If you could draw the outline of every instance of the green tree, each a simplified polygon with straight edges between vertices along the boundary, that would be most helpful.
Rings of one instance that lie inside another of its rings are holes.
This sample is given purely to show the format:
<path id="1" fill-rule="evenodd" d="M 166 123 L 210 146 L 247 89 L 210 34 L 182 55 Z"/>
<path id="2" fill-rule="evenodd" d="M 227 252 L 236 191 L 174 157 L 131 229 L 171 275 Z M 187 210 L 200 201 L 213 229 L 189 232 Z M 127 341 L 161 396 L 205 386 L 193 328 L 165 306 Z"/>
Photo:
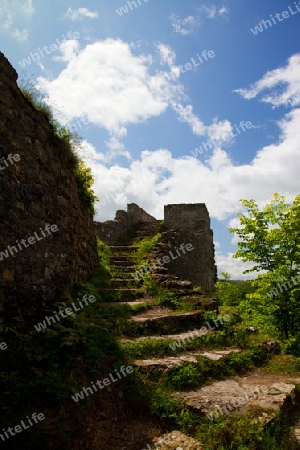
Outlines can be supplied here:
<path id="1" fill-rule="evenodd" d="M 283 332 L 286 339 L 298 332 L 299 328 L 298 297 L 292 294 L 296 284 L 300 266 L 300 195 L 298 194 L 292 204 L 287 203 L 284 196 L 274 193 L 271 202 L 261 209 L 254 200 L 242 200 L 241 202 L 246 209 L 246 213 L 237 213 L 240 220 L 240 227 L 229 230 L 239 237 L 238 249 L 234 255 L 235 258 L 241 258 L 243 262 L 253 261 L 254 266 L 243 273 L 262 271 L 266 274 L 258 276 L 257 283 L 258 291 L 254 294 L 250 294 L 249 297 L 257 308 L 267 307 L 266 315 L 271 313 L 277 328 Z"/>
<path id="2" fill-rule="evenodd" d="M 216 295 L 221 305 L 231 306 L 235 306 L 239 305 L 241 299 L 239 297 L 239 292 L 236 286 L 235 285 L 223 280 L 222 281 L 218 281 L 216 284 Z"/>
<path id="3" fill-rule="evenodd" d="M 216 295 L 221 305 L 228 306 L 239 306 L 249 292 L 253 292 L 255 288 L 253 288 L 250 280 L 245 281 L 239 280 L 228 280 L 232 277 L 228 274 L 230 278 L 225 278 L 225 280 L 221 280 L 217 281 L 216 286 Z"/>

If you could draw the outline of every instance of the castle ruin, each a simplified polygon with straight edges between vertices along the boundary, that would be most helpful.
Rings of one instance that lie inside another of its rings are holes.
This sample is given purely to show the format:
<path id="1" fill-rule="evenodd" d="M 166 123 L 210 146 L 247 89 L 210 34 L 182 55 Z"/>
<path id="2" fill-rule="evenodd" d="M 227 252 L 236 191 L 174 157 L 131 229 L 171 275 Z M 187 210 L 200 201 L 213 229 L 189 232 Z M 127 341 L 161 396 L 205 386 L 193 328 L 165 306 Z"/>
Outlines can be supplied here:
<path id="1" fill-rule="evenodd" d="M 176 258 L 171 258 L 168 264 L 168 271 L 172 274 L 182 279 L 187 279 L 191 281 L 194 287 L 200 286 L 203 291 L 208 292 L 213 291 L 216 278 L 216 269 L 214 255 L 213 232 L 210 227 L 210 220 L 208 211 L 204 203 L 197 204 L 172 204 L 164 206 L 164 232 L 162 238 L 162 244 L 160 248 L 156 253 L 156 256 L 162 258 L 179 249 L 182 244 L 192 244 L 193 250 Z M 128 233 L 133 225 L 150 222 L 159 222 L 136 204 L 128 204 L 127 211 L 117 210 L 115 219 L 103 223 L 97 222 L 94 223 L 97 236 L 103 241 L 109 245 L 115 245 L 123 237 Z"/>

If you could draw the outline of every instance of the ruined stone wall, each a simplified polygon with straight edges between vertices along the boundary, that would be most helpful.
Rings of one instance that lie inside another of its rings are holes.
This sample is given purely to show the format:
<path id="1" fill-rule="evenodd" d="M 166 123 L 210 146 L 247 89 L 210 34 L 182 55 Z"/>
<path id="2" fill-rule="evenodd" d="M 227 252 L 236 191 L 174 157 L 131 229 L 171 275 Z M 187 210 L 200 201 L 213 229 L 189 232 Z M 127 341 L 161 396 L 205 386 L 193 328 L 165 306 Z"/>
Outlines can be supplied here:
<path id="1" fill-rule="evenodd" d="M 216 279 L 216 268 L 214 258 L 213 232 L 210 228 L 210 220 L 206 205 L 202 204 L 180 204 L 166 205 L 164 208 L 164 222 L 167 232 L 163 238 L 169 249 L 177 254 L 178 258 L 172 259 L 168 265 L 169 272 L 181 278 L 185 278 L 192 281 L 194 286 L 200 286 L 205 291 L 213 290 Z M 175 251 L 175 248 L 179 249 L 180 245 L 188 243 L 192 244 L 194 249 L 184 254 L 179 250 L 180 258 Z"/>
<path id="2" fill-rule="evenodd" d="M 73 173 L 75 160 L 68 150 L 54 134 L 48 119 L 25 98 L 17 86 L 17 74 L 2 53 L 0 53 L 0 198 L 1 202 L 0 217 L 0 320 L 7 323 L 29 321 L 40 315 L 44 316 L 47 308 L 56 300 L 59 289 L 63 286 L 72 286 L 75 282 L 87 278 L 93 271 L 97 262 L 96 241 L 94 231 L 92 214 L 81 199 Z"/>
<path id="3" fill-rule="evenodd" d="M 157 220 L 150 215 L 144 210 L 137 205 L 133 203 L 127 205 L 127 211 L 117 210 L 115 219 L 101 223 L 102 222 L 94 222 L 96 234 L 102 241 L 109 245 L 113 245 L 122 237 L 126 236 L 131 227 L 139 223 L 155 222 Z"/>
<path id="4" fill-rule="evenodd" d="M 134 203 L 132 203 L 127 205 L 127 209 L 128 225 L 129 228 L 134 225 L 138 223 L 143 223 L 156 222 L 156 219 L 145 211 L 145 210 L 141 208 L 137 205 Z"/>
<path id="5" fill-rule="evenodd" d="M 96 236 L 100 238 L 104 242 L 109 245 L 113 245 L 117 242 L 119 238 L 126 235 L 128 230 L 128 225 L 127 212 L 120 210 L 116 212 L 116 216 L 114 220 L 110 220 L 105 222 L 94 222 Z"/>

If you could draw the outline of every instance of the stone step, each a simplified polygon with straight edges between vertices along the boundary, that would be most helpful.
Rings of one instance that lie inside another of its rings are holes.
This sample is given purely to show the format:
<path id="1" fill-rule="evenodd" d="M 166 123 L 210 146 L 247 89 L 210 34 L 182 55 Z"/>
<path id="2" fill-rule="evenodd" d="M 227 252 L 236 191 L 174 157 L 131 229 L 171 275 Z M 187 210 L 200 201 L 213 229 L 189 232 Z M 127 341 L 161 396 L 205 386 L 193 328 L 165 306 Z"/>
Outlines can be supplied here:
<path id="1" fill-rule="evenodd" d="M 114 253 L 131 253 L 135 251 L 136 251 L 136 247 L 129 245 L 127 246 L 110 246 L 111 251 Z"/>
<path id="2" fill-rule="evenodd" d="M 133 317 L 128 322 L 128 328 L 126 334 L 143 335 L 153 333 L 162 333 L 167 328 L 171 330 L 178 331 L 189 328 L 193 328 L 204 322 L 204 312 L 203 310 L 178 314 L 174 313 L 174 311 L 158 307 L 157 308 L 144 312 Z"/>
<path id="3" fill-rule="evenodd" d="M 146 298 L 137 299 L 133 301 L 125 302 L 102 302 L 98 304 L 101 306 L 106 307 L 110 307 L 122 305 L 126 305 L 130 307 L 133 307 L 139 305 L 148 305 L 155 304 L 155 299 L 152 297 L 144 297 Z"/>
<path id="4" fill-rule="evenodd" d="M 232 353 L 239 353 L 243 350 L 239 349 L 230 348 L 230 349 L 219 350 L 191 352 L 185 353 L 175 357 L 171 357 L 167 356 L 163 358 L 155 358 L 142 360 L 138 360 L 134 361 L 134 365 L 139 368 L 143 371 L 155 371 L 160 369 L 165 371 L 171 370 L 175 367 L 180 366 L 182 362 L 187 363 L 194 364 L 198 363 L 199 357 L 205 357 L 213 361 L 217 361 L 226 357 Z"/>
<path id="5" fill-rule="evenodd" d="M 120 278 L 116 279 L 111 279 L 110 281 L 112 289 L 113 288 L 117 288 L 121 289 L 125 288 L 129 285 L 133 283 L 134 279 L 132 278 Z"/>
<path id="6" fill-rule="evenodd" d="M 113 265 L 116 261 L 125 261 L 130 263 L 131 264 L 135 261 L 134 257 L 131 255 L 118 255 L 114 256 L 112 256 L 111 255 L 110 260 Z"/>
<path id="7" fill-rule="evenodd" d="M 135 280 L 133 276 L 131 275 L 135 272 L 131 269 L 127 271 L 118 270 L 114 270 L 114 278 L 119 279 L 130 279 L 131 282 L 134 282 Z"/>
<path id="8" fill-rule="evenodd" d="M 143 297 L 143 292 L 141 292 L 141 289 L 127 288 L 120 289 L 116 288 L 105 288 L 107 289 L 103 289 L 99 290 L 99 293 L 115 294 L 120 292 L 120 301 L 127 301 L 144 298 Z"/>
<path id="9" fill-rule="evenodd" d="M 132 261 L 116 260 L 114 261 L 113 261 L 112 265 L 117 267 L 121 266 L 128 267 L 126 266 L 133 268 L 131 267 L 135 267 L 132 265 Z"/>
<path id="10" fill-rule="evenodd" d="M 166 319 L 170 318 L 171 319 L 177 318 L 178 319 L 187 318 L 191 318 L 195 317 L 199 319 L 199 318 L 203 316 L 203 311 L 189 312 L 181 313 L 177 314 L 173 311 L 166 308 L 161 308 L 159 307 L 155 309 L 155 310 L 148 313 L 143 313 L 135 317 L 133 320 L 137 322 L 141 322 L 146 323 L 146 322 L 154 320 L 163 318 Z"/>
<path id="11" fill-rule="evenodd" d="M 163 435 L 163 436 L 153 439 L 153 447 L 149 445 L 143 447 L 147 448 L 163 450 L 205 450 L 206 447 L 196 440 L 176 430 L 171 432 Z"/>
<path id="12" fill-rule="evenodd" d="M 192 331 L 182 332 L 183 333 L 168 334 L 154 335 L 135 337 L 137 338 L 124 338 L 120 340 L 120 343 L 123 344 L 130 343 L 134 343 L 147 340 L 156 341 L 167 339 L 170 340 L 178 341 L 178 343 L 183 342 L 192 342 L 195 336 L 201 336 L 206 334 L 210 332 L 207 327 L 205 331 L 201 331 L 201 329 L 196 329 Z M 180 345 L 177 346 L 180 347 Z"/>
<path id="13" fill-rule="evenodd" d="M 131 265 L 128 265 L 124 266 L 118 266 L 116 267 L 115 265 L 114 269 L 123 273 L 130 273 L 130 272 L 134 273 L 136 270 L 136 266 Z"/>
<path id="14" fill-rule="evenodd" d="M 187 391 L 176 392 L 173 396 L 183 402 L 186 406 L 195 411 L 206 415 L 211 421 L 215 418 L 223 416 L 230 416 L 236 413 L 243 414 L 252 409 L 259 411 L 258 418 L 264 426 L 271 422 L 279 411 L 283 411 L 286 407 L 291 412 L 292 405 L 291 398 L 300 398 L 300 393 L 296 387 L 300 380 L 291 377 L 266 373 L 265 374 L 261 371 L 257 371 L 248 376 L 240 377 L 233 377 L 224 381 L 217 381 L 208 386 Z"/>

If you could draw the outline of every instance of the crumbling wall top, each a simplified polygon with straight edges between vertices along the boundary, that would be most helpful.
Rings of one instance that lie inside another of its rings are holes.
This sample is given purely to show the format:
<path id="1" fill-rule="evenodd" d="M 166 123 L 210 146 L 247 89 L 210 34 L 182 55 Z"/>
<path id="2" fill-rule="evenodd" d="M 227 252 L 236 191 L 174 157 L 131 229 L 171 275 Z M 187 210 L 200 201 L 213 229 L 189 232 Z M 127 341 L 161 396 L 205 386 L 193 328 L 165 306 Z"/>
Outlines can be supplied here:
<path id="1" fill-rule="evenodd" d="M 164 222 L 166 229 L 201 229 L 206 228 L 208 231 L 210 228 L 210 220 L 208 211 L 206 205 L 203 203 L 198 203 L 196 204 L 170 204 L 164 206 Z"/>

